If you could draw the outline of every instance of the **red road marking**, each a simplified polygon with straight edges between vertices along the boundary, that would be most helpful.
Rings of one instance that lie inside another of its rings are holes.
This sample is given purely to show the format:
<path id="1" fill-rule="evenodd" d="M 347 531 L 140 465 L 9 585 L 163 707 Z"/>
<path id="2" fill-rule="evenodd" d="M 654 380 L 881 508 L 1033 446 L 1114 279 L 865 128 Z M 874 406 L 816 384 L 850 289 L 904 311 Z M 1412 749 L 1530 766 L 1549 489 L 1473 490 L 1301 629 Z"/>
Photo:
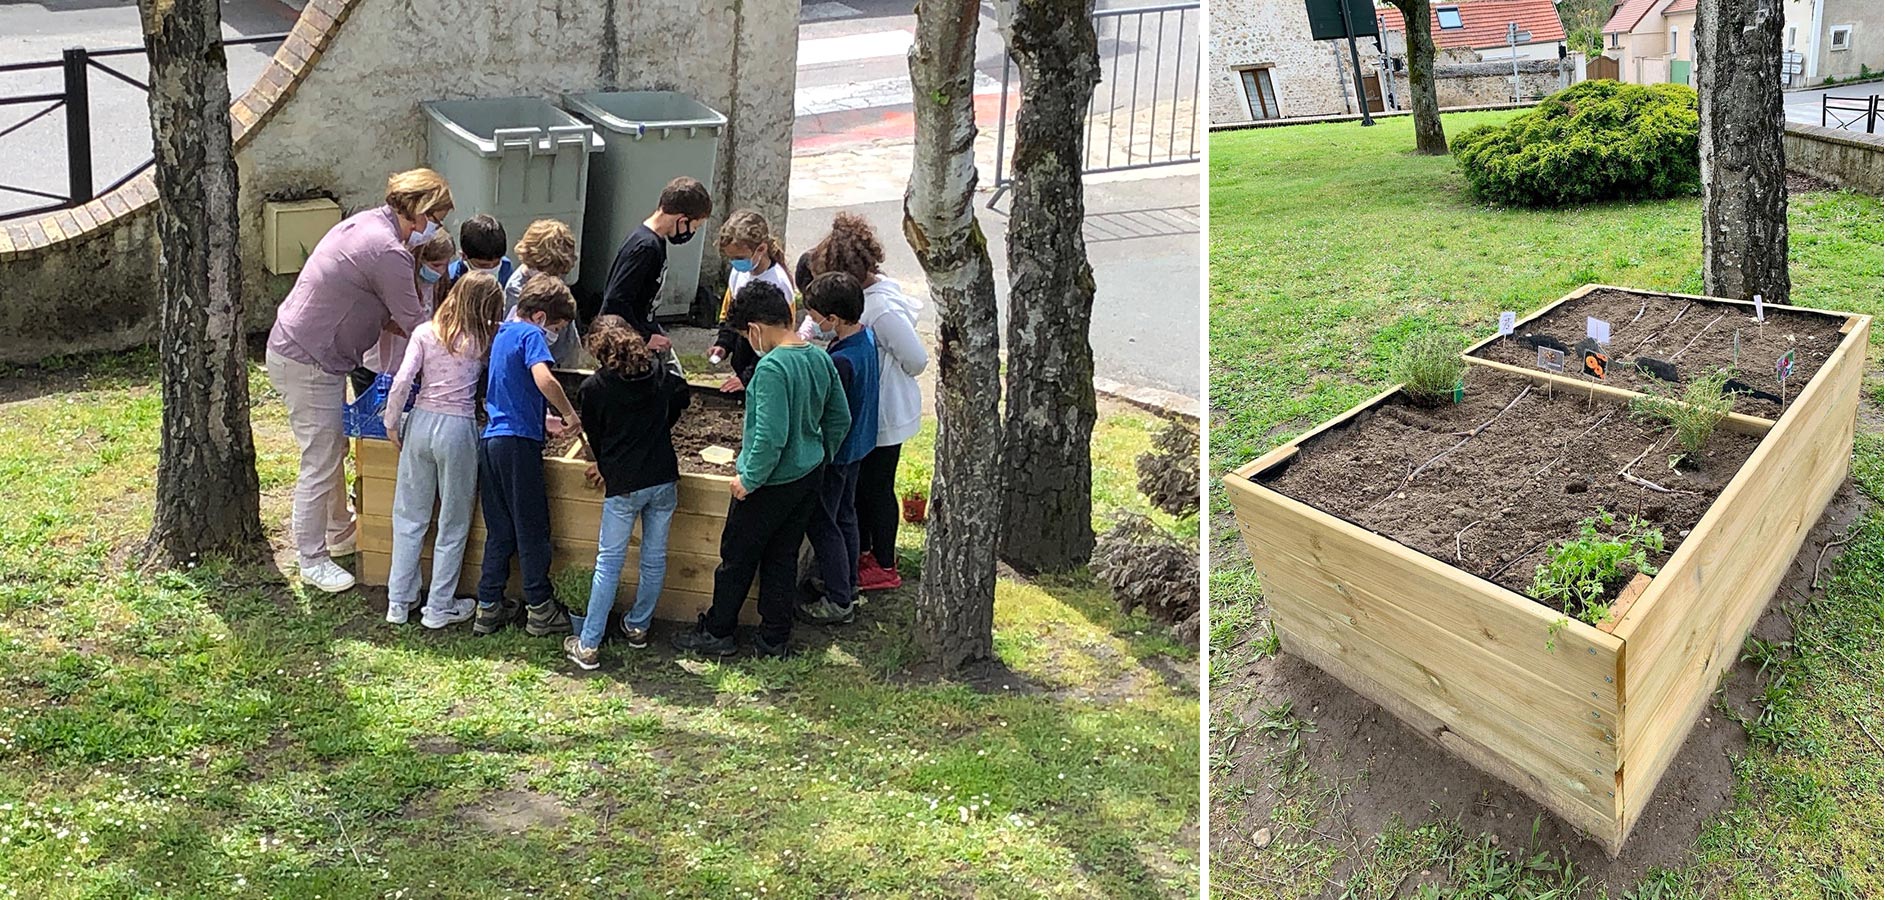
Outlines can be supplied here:
<path id="1" fill-rule="evenodd" d="M 797 118 L 794 125 L 793 151 L 821 150 L 880 140 L 912 137 L 914 129 L 914 117 L 911 104 L 848 110 Z M 994 126 L 1001 112 L 1002 95 L 998 94 L 981 94 L 974 97 L 977 125 L 985 128 Z M 1012 116 L 1019 99 L 1018 90 L 1009 95 L 1008 112 Z"/>

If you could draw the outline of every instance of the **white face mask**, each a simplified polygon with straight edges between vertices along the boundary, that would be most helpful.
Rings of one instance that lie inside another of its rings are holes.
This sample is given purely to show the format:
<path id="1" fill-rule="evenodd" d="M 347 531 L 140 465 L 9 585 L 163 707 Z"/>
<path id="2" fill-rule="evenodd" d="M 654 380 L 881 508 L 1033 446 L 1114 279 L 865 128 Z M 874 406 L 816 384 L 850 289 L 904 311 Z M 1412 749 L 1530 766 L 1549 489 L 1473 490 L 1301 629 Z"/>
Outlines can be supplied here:
<path id="1" fill-rule="evenodd" d="M 485 268 L 467 266 L 468 272 L 490 275 L 495 277 L 502 265 Z"/>
<path id="2" fill-rule="evenodd" d="M 424 229 L 414 232 L 408 239 L 409 246 L 416 247 L 428 241 L 439 232 L 439 223 L 428 219 Z"/>

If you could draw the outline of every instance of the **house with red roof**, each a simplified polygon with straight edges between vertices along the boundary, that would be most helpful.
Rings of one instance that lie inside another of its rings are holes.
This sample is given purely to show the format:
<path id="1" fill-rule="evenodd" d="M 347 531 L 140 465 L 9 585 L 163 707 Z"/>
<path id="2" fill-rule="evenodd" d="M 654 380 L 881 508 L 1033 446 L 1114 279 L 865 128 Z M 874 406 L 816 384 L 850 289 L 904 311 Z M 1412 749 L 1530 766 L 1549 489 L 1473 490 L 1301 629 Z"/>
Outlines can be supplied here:
<path id="1" fill-rule="evenodd" d="M 1556 59 L 1567 35 L 1553 0 L 1463 0 L 1451 3 L 1435 3 L 1430 6 L 1430 32 L 1438 51 L 1472 51 L 1485 60 L 1510 59 L 1516 54 L 1520 59 Z M 1400 11 L 1390 6 L 1376 6 L 1382 32 L 1397 34 L 1404 48 L 1405 21 Z"/>
<path id="2" fill-rule="evenodd" d="M 1696 0 L 1620 0 L 1602 29 L 1605 57 L 1618 61 L 1618 79 L 1625 82 L 1643 84 L 1671 82 L 1693 85 L 1694 35 Z"/>

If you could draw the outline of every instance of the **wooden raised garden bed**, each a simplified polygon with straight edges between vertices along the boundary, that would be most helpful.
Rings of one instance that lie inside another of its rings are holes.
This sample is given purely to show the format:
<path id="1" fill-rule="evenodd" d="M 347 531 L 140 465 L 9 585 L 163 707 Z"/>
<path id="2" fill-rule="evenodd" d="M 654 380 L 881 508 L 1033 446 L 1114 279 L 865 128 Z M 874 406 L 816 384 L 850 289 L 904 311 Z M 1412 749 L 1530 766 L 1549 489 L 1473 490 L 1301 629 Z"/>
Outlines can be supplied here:
<path id="1" fill-rule="evenodd" d="M 719 544 L 730 500 L 731 466 L 704 463 L 698 451 L 711 442 L 738 449 L 740 406 L 712 389 L 695 387 L 693 403 L 675 427 L 675 442 L 682 469 L 678 506 L 670 528 L 666 575 L 656 617 L 664 620 L 690 623 L 711 604 L 714 571 L 719 562 Z M 605 491 L 586 485 L 587 447 L 582 443 L 557 447 L 554 441 L 546 450 L 545 479 L 550 502 L 553 572 L 572 566 L 588 569 L 594 566 Z M 355 500 L 359 524 L 357 575 L 363 584 L 382 586 L 387 583 L 392 549 L 392 512 L 398 462 L 397 453 L 386 440 L 354 439 L 353 445 L 356 467 Z M 459 596 L 475 596 L 485 537 L 481 507 L 474 512 L 458 589 Z M 637 527 L 622 573 L 615 610 L 624 612 L 632 602 L 637 584 L 640 535 Z M 574 401 L 576 386 L 587 372 L 557 372 Z M 427 533 L 422 567 L 430 579 L 432 532 Z M 508 590 L 513 599 L 521 594 L 515 561 Z M 742 613 L 742 622 L 757 623 L 755 607 L 748 603 Z"/>
<path id="2" fill-rule="evenodd" d="M 1752 304 L 1676 296 L 1706 318 L 1742 319 L 1745 381 L 1772 390 L 1774 359 L 1748 333 L 1759 328 L 1794 328 L 1798 361 L 1778 420 L 1743 411 L 1723 421 L 1692 468 L 1674 470 L 1652 449 L 1664 427 L 1630 415 L 1631 387 L 1489 358 L 1498 338 L 1472 348 L 1464 403 L 1421 408 L 1393 387 L 1224 478 L 1285 649 L 1325 670 L 1458 755 L 1528 794 L 1616 854 L 1703 706 L 1848 470 L 1870 317 L 1790 308 L 1772 310 L 1764 327 L 1748 322 Z M 1537 564 L 1600 508 L 1656 526 L 1664 543 L 1647 557 L 1656 573 L 1607 590 L 1608 615 L 1594 625 L 1527 595 Z M 1590 285 L 1521 321 L 1517 335 L 1575 320 L 1568 344 L 1584 337 L 1583 297 L 1665 304 L 1669 296 Z M 1681 359 L 1711 360 L 1721 348 L 1704 333 Z M 1612 346 L 1643 340 L 1613 323 Z M 1799 339 L 1807 333 L 1833 336 L 1820 345 Z"/>

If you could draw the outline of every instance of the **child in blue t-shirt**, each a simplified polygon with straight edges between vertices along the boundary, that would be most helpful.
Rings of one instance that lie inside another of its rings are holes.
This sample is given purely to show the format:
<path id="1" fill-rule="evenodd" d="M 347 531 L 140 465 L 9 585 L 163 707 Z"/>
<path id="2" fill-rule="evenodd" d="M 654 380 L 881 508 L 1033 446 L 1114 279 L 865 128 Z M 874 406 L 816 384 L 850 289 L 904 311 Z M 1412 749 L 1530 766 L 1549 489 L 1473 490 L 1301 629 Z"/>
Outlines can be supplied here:
<path id="1" fill-rule="evenodd" d="M 872 332 L 859 322 L 864 306 L 863 287 L 849 273 L 833 272 L 816 277 L 803 291 L 803 302 L 809 319 L 830 336 L 829 350 L 851 415 L 851 423 L 843 443 L 824 471 L 817 505 L 807 531 L 815 553 L 826 593 L 815 601 L 798 607 L 798 618 L 814 624 L 840 624 L 852 622 L 858 587 L 860 538 L 856 506 L 856 492 L 861 460 L 875 449 L 878 433 L 879 355 Z"/>
<path id="2" fill-rule="evenodd" d="M 541 459 L 547 426 L 557 434 L 580 428 L 579 415 L 552 372 L 551 342 L 576 316 L 573 295 L 560 278 L 539 275 L 524 285 L 513 319 L 500 326 L 492 343 L 484 407 L 488 418 L 479 447 L 480 496 L 486 533 L 478 591 L 478 612 L 473 626 L 474 634 L 492 634 L 516 619 L 519 608 L 504 597 L 513 555 L 519 560 L 527 616 L 525 630 L 535 637 L 570 632 L 569 612 L 554 600 L 549 577 L 551 550 L 549 508 Z M 546 404 L 554 406 L 562 419 L 562 426 L 546 425 Z"/>

